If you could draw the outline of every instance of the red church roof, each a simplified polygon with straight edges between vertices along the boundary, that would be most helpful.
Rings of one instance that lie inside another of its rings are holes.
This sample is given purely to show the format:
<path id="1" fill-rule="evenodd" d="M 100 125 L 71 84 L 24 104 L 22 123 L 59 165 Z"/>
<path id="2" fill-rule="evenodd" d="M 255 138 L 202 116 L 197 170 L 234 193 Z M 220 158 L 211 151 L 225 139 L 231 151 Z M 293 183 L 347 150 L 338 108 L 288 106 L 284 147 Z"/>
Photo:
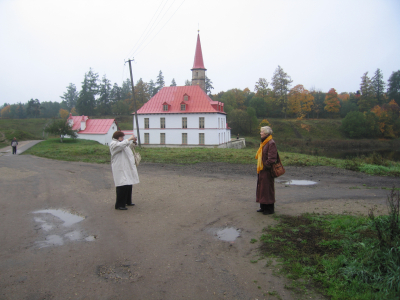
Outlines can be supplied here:
<path id="1" fill-rule="evenodd" d="M 223 109 L 224 105 L 222 102 L 214 101 L 198 86 L 174 86 L 172 87 L 164 87 L 153 97 L 140 108 L 137 112 L 139 114 L 164 113 L 215 113 L 217 112 L 224 113 Z M 181 110 L 181 104 L 186 104 L 185 110 Z M 164 112 L 164 105 L 168 105 L 168 110 Z M 185 95 L 187 95 L 188 100 L 185 100 Z"/>
<path id="2" fill-rule="evenodd" d="M 195 55 L 193 67 L 192 69 L 205 69 L 203 59 L 201 46 L 199 34 L 198 33 Z"/>

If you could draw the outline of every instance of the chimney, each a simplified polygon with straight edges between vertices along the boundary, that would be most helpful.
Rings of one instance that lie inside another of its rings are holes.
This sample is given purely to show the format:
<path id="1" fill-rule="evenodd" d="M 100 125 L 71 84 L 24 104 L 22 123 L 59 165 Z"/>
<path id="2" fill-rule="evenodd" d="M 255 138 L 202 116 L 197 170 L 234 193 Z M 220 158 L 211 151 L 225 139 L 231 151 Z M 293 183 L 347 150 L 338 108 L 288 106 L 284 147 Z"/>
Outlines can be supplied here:
<path id="1" fill-rule="evenodd" d="M 81 123 L 81 127 L 80 130 L 82 130 L 82 131 L 86 129 L 86 119 L 84 115 L 82 115 Z"/>

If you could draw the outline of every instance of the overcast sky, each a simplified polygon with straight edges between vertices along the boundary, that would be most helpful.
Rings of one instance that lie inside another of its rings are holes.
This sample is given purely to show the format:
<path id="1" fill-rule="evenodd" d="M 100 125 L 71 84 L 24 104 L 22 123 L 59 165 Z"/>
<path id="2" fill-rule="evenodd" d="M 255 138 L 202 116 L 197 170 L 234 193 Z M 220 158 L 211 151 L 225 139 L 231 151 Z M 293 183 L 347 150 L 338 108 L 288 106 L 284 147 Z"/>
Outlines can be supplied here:
<path id="1" fill-rule="evenodd" d="M 213 94 L 235 88 L 243 89 L 247 87 L 252 91 L 257 80 L 262 77 L 270 82 L 274 71 L 279 64 L 293 80 L 292 87 L 302 83 L 307 90 L 313 88 L 326 92 L 333 87 L 339 92 L 354 92 L 359 89 L 362 75 L 366 72 L 372 77 L 377 68 L 381 68 L 386 82 L 392 72 L 400 69 L 400 0 L 275 0 L 271 1 L 173 0 L 126 1 L 122 0 L 0 0 L 0 104 L 26 102 L 33 98 L 42 101 L 59 101 L 69 83 L 74 83 L 79 91 L 84 75 L 91 67 L 100 77 L 104 76 L 120 86 L 125 79 L 129 78 L 129 66 L 123 62 L 129 58 L 134 58 L 133 73 L 135 83 L 140 78 L 147 82 L 155 79 L 161 69 L 167 86 L 175 79 L 178 85 L 184 85 L 185 80 L 191 78 L 197 35 L 199 27 L 205 67 L 214 87 Z"/>

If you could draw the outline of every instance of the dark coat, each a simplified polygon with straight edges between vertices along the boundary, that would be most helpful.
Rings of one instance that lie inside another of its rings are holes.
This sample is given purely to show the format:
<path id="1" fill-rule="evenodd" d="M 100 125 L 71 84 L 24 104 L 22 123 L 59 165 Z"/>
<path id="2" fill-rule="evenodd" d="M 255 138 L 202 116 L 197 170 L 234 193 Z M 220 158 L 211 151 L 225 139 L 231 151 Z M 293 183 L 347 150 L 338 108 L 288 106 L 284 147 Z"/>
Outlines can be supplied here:
<path id="1" fill-rule="evenodd" d="M 275 204 L 275 196 L 274 179 L 271 175 L 270 170 L 272 164 L 276 162 L 277 158 L 277 151 L 276 144 L 272 138 L 264 147 L 262 153 L 262 160 L 264 167 L 258 175 L 256 195 L 256 202 L 259 202 L 261 204 Z"/>

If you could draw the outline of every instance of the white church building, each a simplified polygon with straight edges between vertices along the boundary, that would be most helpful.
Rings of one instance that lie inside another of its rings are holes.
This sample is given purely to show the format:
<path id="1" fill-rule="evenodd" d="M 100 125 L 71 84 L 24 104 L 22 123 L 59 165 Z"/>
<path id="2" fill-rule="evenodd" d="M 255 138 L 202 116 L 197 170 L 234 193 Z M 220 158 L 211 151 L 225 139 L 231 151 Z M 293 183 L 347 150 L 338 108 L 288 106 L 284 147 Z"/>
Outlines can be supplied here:
<path id="1" fill-rule="evenodd" d="M 144 145 L 164 147 L 189 146 L 213 147 L 228 143 L 231 139 L 231 129 L 227 126 L 226 115 L 224 111 L 224 103 L 212 100 L 205 92 L 205 72 L 199 35 L 198 34 L 194 63 L 192 70 L 192 86 L 175 86 L 163 88 L 137 111 L 137 116 L 138 120 L 141 144 Z M 133 114 L 133 127 L 135 133 L 136 131 L 136 122 L 134 112 Z"/>

